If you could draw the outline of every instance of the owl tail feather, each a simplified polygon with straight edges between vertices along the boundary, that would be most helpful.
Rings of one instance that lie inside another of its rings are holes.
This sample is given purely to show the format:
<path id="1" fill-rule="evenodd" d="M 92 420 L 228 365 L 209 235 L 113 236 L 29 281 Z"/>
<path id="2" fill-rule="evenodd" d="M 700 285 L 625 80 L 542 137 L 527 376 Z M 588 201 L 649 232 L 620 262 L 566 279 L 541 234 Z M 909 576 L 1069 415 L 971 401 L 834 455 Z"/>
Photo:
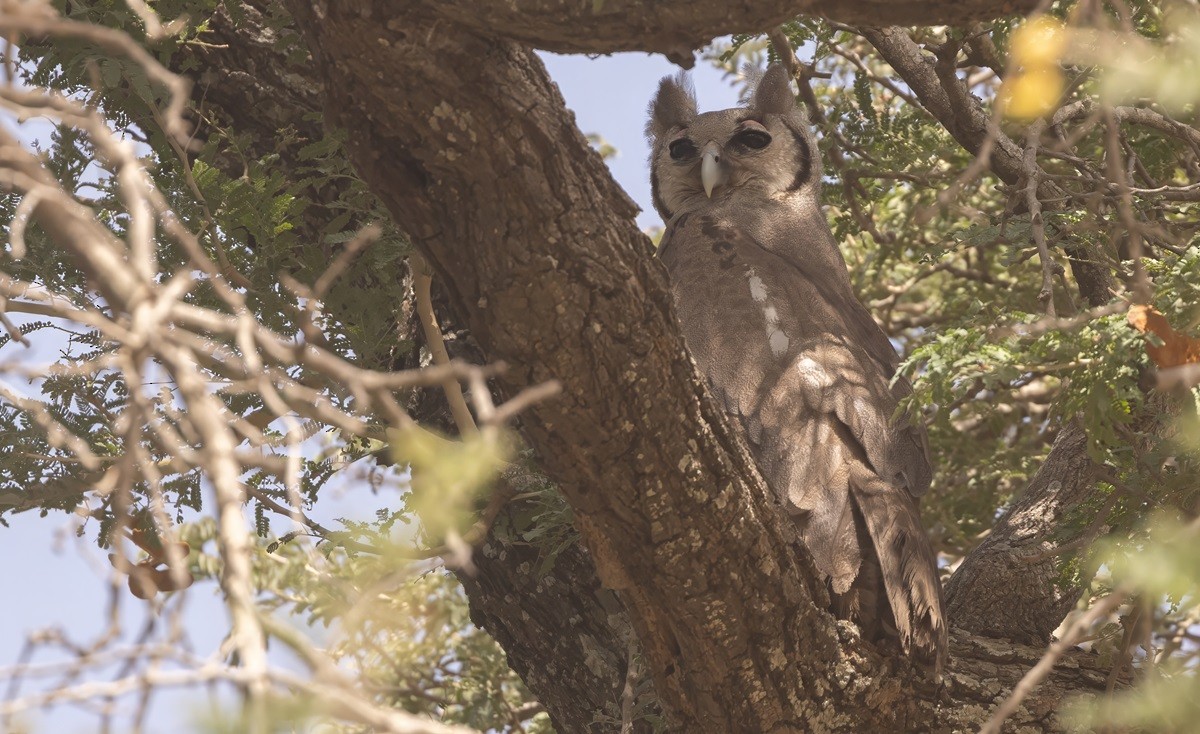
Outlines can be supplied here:
<path id="1" fill-rule="evenodd" d="M 901 489 L 891 486 L 868 469 L 852 481 L 852 497 L 866 525 L 882 572 L 883 584 L 892 611 L 902 647 L 907 654 L 930 668 L 936 678 L 940 675 L 948 647 L 948 634 L 943 613 L 942 589 L 937 573 L 936 558 L 921 524 L 916 502 Z"/>

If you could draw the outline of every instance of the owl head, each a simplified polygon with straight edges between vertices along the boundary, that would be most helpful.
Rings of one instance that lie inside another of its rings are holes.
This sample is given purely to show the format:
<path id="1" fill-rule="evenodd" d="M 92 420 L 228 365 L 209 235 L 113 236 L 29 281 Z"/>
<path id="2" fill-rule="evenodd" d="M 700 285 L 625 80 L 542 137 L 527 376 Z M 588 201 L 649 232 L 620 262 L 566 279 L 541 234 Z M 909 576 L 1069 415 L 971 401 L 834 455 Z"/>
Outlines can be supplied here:
<path id="1" fill-rule="evenodd" d="M 741 200 L 760 202 L 765 198 L 818 197 L 821 174 L 815 139 L 789 85 L 789 76 L 784 66 L 775 63 L 762 76 L 747 107 L 698 114 L 694 90 L 686 75 L 664 78 L 650 106 L 646 133 L 651 145 L 652 192 L 655 206 L 666 223 L 678 214 L 703 210 L 712 206 Z"/>

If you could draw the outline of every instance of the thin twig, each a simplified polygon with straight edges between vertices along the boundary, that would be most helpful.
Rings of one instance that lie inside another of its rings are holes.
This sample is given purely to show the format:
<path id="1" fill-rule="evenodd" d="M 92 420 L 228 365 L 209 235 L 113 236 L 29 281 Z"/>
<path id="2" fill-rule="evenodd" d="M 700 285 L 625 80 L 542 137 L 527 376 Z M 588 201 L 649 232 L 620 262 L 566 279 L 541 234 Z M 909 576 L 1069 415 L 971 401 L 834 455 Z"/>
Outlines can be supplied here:
<path id="1" fill-rule="evenodd" d="M 1028 126 L 1025 136 L 1025 147 L 1023 159 L 1024 172 L 1026 177 L 1025 190 L 1025 200 L 1030 216 L 1032 236 L 1037 247 L 1041 263 L 1042 281 L 1038 299 L 1043 305 L 1044 314 L 1049 318 L 1056 318 L 1053 287 L 1055 264 L 1051 257 L 1047 244 L 1041 202 L 1038 195 L 1038 189 L 1041 170 L 1037 162 L 1037 154 L 1040 144 L 1040 138 L 1045 126 L 1044 120 L 1037 120 Z"/>
<path id="2" fill-rule="evenodd" d="M 1105 161 L 1109 179 L 1115 182 L 1118 190 L 1117 205 L 1118 214 L 1126 230 L 1126 240 L 1128 247 L 1128 256 L 1132 263 L 1132 295 L 1135 303 L 1148 303 L 1150 298 L 1150 284 L 1142 261 L 1143 253 L 1143 241 L 1140 227 L 1135 215 L 1129 182 L 1123 166 L 1118 124 L 1115 115 L 1110 107 L 1104 105 L 1102 112 L 1105 123 Z"/>
<path id="3" fill-rule="evenodd" d="M 989 335 L 995 339 L 1001 339 L 1013 336 L 1024 338 L 1036 337 L 1051 331 L 1062 331 L 1071 330 L 1089 322 L 1107 316 L 1123 312 L 1128 309 L 1128 303 L 1124 301 L 1114 301 L 1114 302 L 1067 317 L 1044 317 L 1028 324 L 1015 324 L 998 327 L 992 330 Z"/>
<path id="4" fill-rule="evenodd" d="M 415 296 L 418 316 L 425 336 L 426 345 L 429 350 L 435 365 L 448 365 L 451 361 L 445 346 L 442 333 L 438 324 L 431 297 L 432 272 L 428 264 L 420 254 L 414 251 L 410 256 L 410 263 L 413 271 Z M 447 379 L 442 386 L 452 414 L 460 435 L 467 436 L 477 434 L 478 430 L 462 391 L 461 385 L 457 380 Z"/>

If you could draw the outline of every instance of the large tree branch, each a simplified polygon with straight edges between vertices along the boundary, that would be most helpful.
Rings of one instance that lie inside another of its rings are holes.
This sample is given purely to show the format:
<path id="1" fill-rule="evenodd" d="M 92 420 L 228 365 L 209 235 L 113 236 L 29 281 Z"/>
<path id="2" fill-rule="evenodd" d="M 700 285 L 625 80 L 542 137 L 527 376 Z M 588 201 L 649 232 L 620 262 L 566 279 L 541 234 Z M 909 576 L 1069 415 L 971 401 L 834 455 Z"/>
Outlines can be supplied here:
<path id="1" fill-rule="evenodd" d="M 1035 0 L 1007 0 L 1001 3 L 984 0 L 742 0 L 735 2 L 696 2 L 676 0 L 647 3 L 642 0 L 441 0 L 430 4 L 428 12 L 435 12 L 477 32 L 507 38 L 541 49 L 566 53 L 606 53 L 637 50 L 661 53 L 690 68 L 693 51 L 719 36 L 731 33 L 757 33 L 803 14 L 818 15 L 848 23 L 915 25 L 954 25 L 1032 10 L 1036 5 Z"/>
<path id="2" fill-rule="evenodd" d="M 504 530 L 520 513 L 530 511 L 518 502 L 510 505 L 499 524 L 474 555 L 475 574 L 458 574 L 471 603 L 471 621 L 487 631 L 507 651 L 509 663 L 547 710 L 557 731 L 570 732 L 596 731 L 596 722 L 621 719 L 619 705 L 627 669 L 629 640 L 634 634 L 623 605 L 616 593 L 602 586 L 588 552 L 577 541 L 560 550 L 547 568 L 545 548 L 511 538 Z M 650 731 L 644 720 L 635 724 L 637 732 Z"/>
<path id="3" fill-rule="evenodd" d="M 954 64 L 941 64 L 914 42 L 906 29 L 897 27 L 863 27 L 861 33 L 912 89 L 922 104 L 967 152 L 978 155 L 989 136 L 990 116 L 956 76 Z M 995 144 L 989 160 L 992 171 L 1006 183 L 1015 185 L 1022 176 L 1022 148 L 1002 132 L 994 131 Z"/>
<path id="4" fill-rule="evenodd" d="M 588 552 L 576 542 L 563 549 L 553 563 L 545 564 L 541 548 L 523 540 L 511 529 L 527 507 L 515 501 L 492 527 L 473 560 L 474 573 L 459 571 L 470 606 L 472 620 L 505 647 L 509 663 L 546 708 L 557 731 L 588 731 L 619 702 L 627 665 L 627 640 L 633 633 L 619 598 L 601 585 Z M 238 153 L 254 160 L 277 154 L 277 168 L 292 180 L 306 179 L 298 153 L 301 147 L 322 139 L 326 134 L 319 118 L 322 87 L 311 64 L 291 63 L 267 25 L 268 7 L 258 3 L 242 5 L 242 22 L 234 23 L 225 10 L 219 8 L 209 20 L 205 43 L 181 46 L 172 62 L 175 67 L 204 69 L 193 88 L 193 108 L 203 111 L 202 135 L 214 123 L 239 135 Z M 296 223 L 300 242 L 316 243 L 325 224 L 341 213 L 328 205 L 340 194 L 333 184 L 313 187 L 303 221 Z M 451 429 L 440 390 L 427 390 L 417 396 L 412 407 L 419 421 L 447 430 Z M 217 160 L 229 176 L 241 176 L 244 163 L 238 155 L 224 153 Z M 455 356 L 479 364 L 481 355 L 469 351 L 469 338 L 451 341 Z M 415 349 L 398 368 L 417 367 Z M 403 333 L 420 338 L 414 324 L 400 324 Z M 287 128 L 295 133 L 282 140 L 276 133 Z M 380 363 L 367 366 L 385 370 L 398 365 Z"/>
<path id="5" fill-rule="evenodd" d="M 350 131 L 351 154 L 361 174 L 401 221 L 448 286 L 455 307 L 489 357 L 514 366 L 501 382 L 508 391 L 555 374 L 564 386 L 563 398 L 528 412 L 524 431 L 549 476 L 559 484 L 576 513 L 578 527 L 605 584 L 622 592 L 662 700 L 683 728 L 691 730 L 814 728 L 812 702 L 822 695 L 840 653 L 814 571 L 756 472 L 752 461 L 698 381 L 678 331 L 664 274 L 633 220 L 635 209 L 580 134 L 539 60 L 526 48 L 473 35 L 412 15 L 396 19 L 402 33 L 389 32 L 367 14 L 330 9 L 319 19 L 305 6 L 294 8 L 326 77 L 330 113 Z"/>

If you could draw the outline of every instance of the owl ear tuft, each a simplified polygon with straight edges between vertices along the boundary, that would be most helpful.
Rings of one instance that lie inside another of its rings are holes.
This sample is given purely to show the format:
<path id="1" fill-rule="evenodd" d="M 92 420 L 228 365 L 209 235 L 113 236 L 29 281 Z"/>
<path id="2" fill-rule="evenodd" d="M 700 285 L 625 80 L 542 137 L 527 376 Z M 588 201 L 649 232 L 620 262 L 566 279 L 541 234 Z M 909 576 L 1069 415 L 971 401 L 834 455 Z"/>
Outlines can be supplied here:
<path id="1" fill-rule="evenodd" d="M 794 114 L 797 110 L 796 98 L 790 87 L 790 76 L 783 64 L 773 64 L 767 70 L 758 83 L 751 101 L 750 108 L 764 114 L 776 114 L 781 115 Z"/>
<path id="2" fill-rule="evenodd" d="M 646 128 L 647 137 L 653 140 L 658 139 L 673 128 L 688 125 L 697 116 L 697 104 L 694 88 L 690 79 L 684 72 L 674 77 L 665 77 L 661 80 L 658 91 L 649 107 L 649 118 Z"/>

